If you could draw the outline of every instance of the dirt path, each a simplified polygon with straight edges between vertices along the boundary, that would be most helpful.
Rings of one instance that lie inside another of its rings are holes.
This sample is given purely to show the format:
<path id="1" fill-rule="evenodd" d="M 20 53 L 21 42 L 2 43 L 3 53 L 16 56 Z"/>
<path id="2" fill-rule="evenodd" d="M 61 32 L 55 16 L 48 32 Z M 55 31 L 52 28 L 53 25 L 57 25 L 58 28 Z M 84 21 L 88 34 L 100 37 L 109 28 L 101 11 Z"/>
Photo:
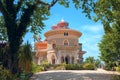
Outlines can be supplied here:
<path id="1" fill-rule="evenodd" d="M 111 77 L 115 75 L 115 74 L 120 75 L 119 73 L 111 71 L 106 71 L 102 69 L 99 69 L 95 70 L 58 70 L 54 71 L 56 70 L 51 71 L 47 71 L 38 73 L 32 76 L 30 80 L 111 80 Z"/>

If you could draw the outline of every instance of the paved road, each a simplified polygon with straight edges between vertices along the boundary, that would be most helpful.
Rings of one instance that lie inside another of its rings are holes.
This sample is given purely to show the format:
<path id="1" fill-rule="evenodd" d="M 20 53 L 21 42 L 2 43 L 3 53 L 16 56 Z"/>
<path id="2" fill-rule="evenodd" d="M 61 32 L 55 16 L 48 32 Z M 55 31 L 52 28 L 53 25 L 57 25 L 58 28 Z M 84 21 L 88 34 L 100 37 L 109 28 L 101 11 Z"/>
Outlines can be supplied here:
<path id="1" fill-rule="evenodd" d="M 51 71 L 41 72 L 36 74 L 32 76 L 30 80 L 111 80 L 111 77 L 115 75 L 116 74 L 120 75 L 119 73 L 110 71 L 107 71 L 100 69 L 96 70 L 63 70 Z"/>

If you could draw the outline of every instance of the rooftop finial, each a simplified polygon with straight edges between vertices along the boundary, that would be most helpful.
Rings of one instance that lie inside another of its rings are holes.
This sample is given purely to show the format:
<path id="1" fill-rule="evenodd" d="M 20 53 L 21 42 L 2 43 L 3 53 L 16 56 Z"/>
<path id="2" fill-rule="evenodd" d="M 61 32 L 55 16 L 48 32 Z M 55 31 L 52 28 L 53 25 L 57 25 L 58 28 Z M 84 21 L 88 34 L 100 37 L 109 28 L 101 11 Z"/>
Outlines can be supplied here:
<path id="1" fill-rule="evenodd" d="M 64 22 L 64 19 L 62 17 L 61 22 Z"/>

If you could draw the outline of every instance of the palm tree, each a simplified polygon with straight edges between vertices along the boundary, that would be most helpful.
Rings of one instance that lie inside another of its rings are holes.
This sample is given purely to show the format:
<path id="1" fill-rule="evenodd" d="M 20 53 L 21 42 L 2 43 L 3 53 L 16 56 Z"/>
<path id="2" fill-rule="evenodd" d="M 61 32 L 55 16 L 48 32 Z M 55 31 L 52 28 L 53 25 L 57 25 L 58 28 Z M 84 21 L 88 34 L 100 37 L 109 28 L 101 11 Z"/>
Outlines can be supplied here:
<path id="1" fill-rule="evenodd" d="M 31 71 L 32 63 L 32 48 L 29 42 L 27 40 L 27 44 L 26 42 L 25 45 L 22 46 L 20 50 L 19 61 L 19 68 L 24 71 L 26 72 L 24 73 L 29 73 Z"/>

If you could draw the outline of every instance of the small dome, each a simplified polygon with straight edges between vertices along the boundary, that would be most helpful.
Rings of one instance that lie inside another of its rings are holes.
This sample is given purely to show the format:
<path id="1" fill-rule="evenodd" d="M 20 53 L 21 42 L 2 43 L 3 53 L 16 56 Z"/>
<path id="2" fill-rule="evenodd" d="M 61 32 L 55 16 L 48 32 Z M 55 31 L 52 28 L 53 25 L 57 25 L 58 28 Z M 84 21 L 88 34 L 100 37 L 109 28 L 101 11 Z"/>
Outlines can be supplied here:
<path id="1" fill-rule="evenodd" d="M 65 22 L 63 18 L 61 21 L 61 23 L 60 21 L 57 25 L 59 29 L 68 29 L 68 24 L 69 26 L 68 22 Z"/>
<path id="2" fill-rule="evenodd" d="M 64 19 L 62 19 L 57 25 L 53 25 L 52 28 L 52 30 L 59 29 L 70 29 L 68 27 L 69 23 L 64 21 Z"/>

